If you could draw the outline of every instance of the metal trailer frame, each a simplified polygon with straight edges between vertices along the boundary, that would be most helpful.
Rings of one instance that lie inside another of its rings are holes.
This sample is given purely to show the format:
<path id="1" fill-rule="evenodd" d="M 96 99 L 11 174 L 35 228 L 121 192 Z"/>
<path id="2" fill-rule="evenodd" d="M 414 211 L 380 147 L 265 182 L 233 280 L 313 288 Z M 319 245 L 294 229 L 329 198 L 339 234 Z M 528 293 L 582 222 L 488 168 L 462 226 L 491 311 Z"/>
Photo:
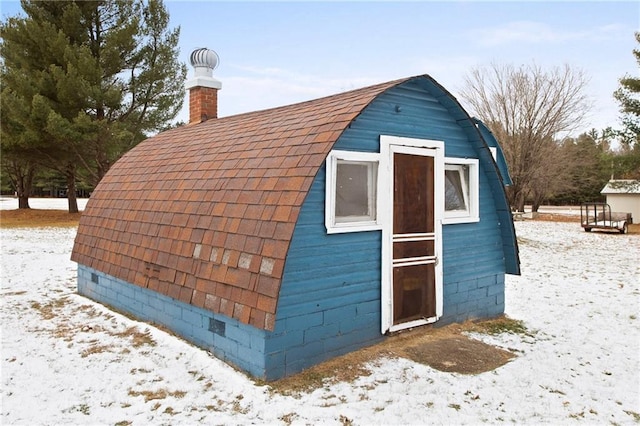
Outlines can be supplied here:
<path id="1" fill-rule="evenodd" d="M 624 234 L 628 232 L 628 225 L 632 222 L 631 213 L 615 212 L 611 212 L 611 208 L 608 203 L 598 202 L 590 202 L 581 204 L 581 226 L 587 233 L 593 229 L 610 230 L 614 230 Z"/>

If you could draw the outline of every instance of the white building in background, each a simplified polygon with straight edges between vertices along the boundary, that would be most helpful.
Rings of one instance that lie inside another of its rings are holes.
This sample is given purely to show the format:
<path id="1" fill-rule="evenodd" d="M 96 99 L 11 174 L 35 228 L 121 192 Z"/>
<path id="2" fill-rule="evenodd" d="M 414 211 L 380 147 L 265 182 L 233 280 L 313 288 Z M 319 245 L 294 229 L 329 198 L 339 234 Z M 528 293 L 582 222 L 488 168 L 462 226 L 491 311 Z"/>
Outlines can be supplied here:
<path id="1" fill-rule="evenodd" d="M 623 212 L 632 214 L 633 223 L 640 223 L 640 180 L 613 180 L 612 178 L 602 190 L 601 193 L 606 196 L 606 201 L 610 206 L 612 212 Z"/>

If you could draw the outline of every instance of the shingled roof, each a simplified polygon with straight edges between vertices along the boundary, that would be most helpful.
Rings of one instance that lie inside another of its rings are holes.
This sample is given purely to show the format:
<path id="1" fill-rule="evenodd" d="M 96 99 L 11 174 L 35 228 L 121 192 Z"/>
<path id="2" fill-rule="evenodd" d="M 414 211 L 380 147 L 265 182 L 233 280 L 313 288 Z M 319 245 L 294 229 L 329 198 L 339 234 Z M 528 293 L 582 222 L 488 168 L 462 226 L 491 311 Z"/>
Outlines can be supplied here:
<path id="1" fill-rule="evenodd" d="M 315 176 L 335 142 L 347 127 L 374 98 L 386 90 L 409 79 L 403 79 L 289 106 L 212 120 L 167 131 L 144 141 L 121 158 L 108 172 L 93 193 L 82 216 L 72 255 L 72 260 L 133 284 L 150 289 L 216 313 L 220 313 L 262 329 L 273 330 L 278 299 L 286 256 L 300 209 Z"/>

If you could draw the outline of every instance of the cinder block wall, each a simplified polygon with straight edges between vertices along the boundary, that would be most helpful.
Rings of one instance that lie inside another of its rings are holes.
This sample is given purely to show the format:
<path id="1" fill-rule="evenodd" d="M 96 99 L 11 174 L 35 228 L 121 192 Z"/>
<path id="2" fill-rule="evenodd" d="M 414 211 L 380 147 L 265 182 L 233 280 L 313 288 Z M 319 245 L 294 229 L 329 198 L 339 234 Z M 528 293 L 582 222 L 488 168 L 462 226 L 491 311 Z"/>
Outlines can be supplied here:
<path id="1" fill-rule="evenodd" d="M 435 325 L 440 326 L 456 322 L 463 322 L 470 319 L 490 318 L 499 316 L 504 313 L 505 303 L 504 293 L 505 289 L 505 282 L 504 275 L 493 275 L 485 277 L 470 279 L 465 281 L 445 283 L 443 290 L 443 316 Z"/>
<path id="2" fill-rule="evenodd" d="M 298 372 L 322 361 L 379 341 L 384 338 L 379 332 L 379 302 L 366 302 L 298 315 L 277 321 L 274 332 L 268 332 L 241 323 L 234 319 L 207 311 L 155 292 L 126 282 L 83 265 L 78 265 L 78 293 L 143 321 L 162 325 L 186 340 L 213 353 L 216 357 L 233 365 L 255 377 L 267 380 L 275 380 Z"/>
<path id="3" fill-rule="evenodd" d="M 235 319 L 213 313 L 118 279 L 83 265 L 78 265 L 78 292 L 82 295 L 131 315 L 142 321 L 160 324 L 194 344 L 210 351 L 217 357 L 259 378 L 265 378 L 265 331 L 241 323 Z"/>
<path id="4" fill-rule="evenodd" d="M 380 341 L 386 338 L 380 332 L 380 301 L 369 302 L 353 303 L 345 306 L 321 310 L 276 321 L 276 328 L 269 336 L 265 347 L 267 371 L 266 378 L 271 380 L 297 373 L 318 363 L 370 345 Z"/>

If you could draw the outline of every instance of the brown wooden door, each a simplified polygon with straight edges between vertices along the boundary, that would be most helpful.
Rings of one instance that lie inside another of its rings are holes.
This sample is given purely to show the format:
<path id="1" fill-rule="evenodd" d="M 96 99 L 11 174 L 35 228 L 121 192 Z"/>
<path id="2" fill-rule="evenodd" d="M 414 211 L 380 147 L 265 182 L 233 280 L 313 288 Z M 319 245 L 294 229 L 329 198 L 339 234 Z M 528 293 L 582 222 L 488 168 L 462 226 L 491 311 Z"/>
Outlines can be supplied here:
<path id="1" fill-rule="evenodd" d="M 426 320 L 436 317 L 436 266 L 438 262 L 436 250 L 436 222 L 434 206 L 435 194 L 435 160 L 433 156 L 415 155 L 393 152 L 393 221 L 392 249 L 393 325 L 419 320 Z"/>

